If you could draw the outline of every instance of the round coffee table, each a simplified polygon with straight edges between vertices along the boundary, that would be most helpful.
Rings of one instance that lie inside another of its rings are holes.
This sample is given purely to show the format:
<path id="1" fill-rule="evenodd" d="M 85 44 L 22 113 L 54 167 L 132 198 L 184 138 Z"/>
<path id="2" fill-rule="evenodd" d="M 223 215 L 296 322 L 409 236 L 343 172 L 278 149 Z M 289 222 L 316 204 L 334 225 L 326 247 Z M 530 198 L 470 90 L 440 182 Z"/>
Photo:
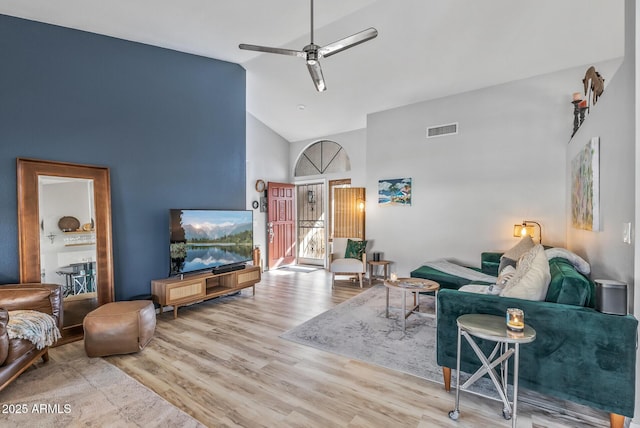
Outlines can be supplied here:
<path id="1" fill-rule="evenodd" d="M 403 333 L 406 329 L 406 320 L 411 314 L 416 313 L 419 309 L 419 301 L 418 294 L 421 292 L 434 292 L 436 304 L 435 311 L 437 316 L 437 292 L 441 286 L 437 282 L 430 280 L 418 278 L 399 278 L 394 281 L 385 279 L 384 284 L 386 287 L 386 317 L 389 318 L 389 291 L 391 288 L 400 290 L 404 293 L 402 297 Z M 406 304 L 406 293 L 408 292 L 412 293 L 414 298 L 413 307 L 407 311 Z"/>

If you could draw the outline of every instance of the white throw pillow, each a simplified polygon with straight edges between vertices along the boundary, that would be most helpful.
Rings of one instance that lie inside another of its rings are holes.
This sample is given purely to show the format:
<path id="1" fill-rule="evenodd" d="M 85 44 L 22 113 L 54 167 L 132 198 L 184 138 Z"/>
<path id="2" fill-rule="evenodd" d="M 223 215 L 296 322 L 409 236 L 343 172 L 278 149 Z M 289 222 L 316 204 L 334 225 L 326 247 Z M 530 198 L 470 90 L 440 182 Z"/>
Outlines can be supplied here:
<path id="1" fill-rule="evenodd" d="M 507 266 L 499 272 L 498 280 L 497 278 L 496 284 L 502 288 L 507 284 L 507 282 L 513 278 L 516 272 L 516 268 L 510 265 Z"/>
<path id="2" fill-rule="evenodd" d="M 528 300 L 543 301 L 546 297 L 547 290 L 551 279 L 548 260 L 545 254 L 543 246 L 538 244 L 520 258 L 516 267 L 516 271 L 512 278 L 508 281 L 499 296 L 508 297 L 519 298 Z"/>
<path id="3" fill-rule="evenodd" d="M 517 261 L 526 253 L 532 249 L 535 245 L 532 239 L 529 235 L 526 235 L 514 246 L 508 250 L 500 257 L 500 261 L 498 271 L 501 272 L 507 265 L 516 266 Z"/>
<path id="4" fill-rule="evenodd" d="M 530 236 L 526 234 L 526 236 L 522 238 L 515 246 L 505 252 L 502 256 L 503 257 L 518 261 L 523 255 L 529 251 L 536 245 Z"/>

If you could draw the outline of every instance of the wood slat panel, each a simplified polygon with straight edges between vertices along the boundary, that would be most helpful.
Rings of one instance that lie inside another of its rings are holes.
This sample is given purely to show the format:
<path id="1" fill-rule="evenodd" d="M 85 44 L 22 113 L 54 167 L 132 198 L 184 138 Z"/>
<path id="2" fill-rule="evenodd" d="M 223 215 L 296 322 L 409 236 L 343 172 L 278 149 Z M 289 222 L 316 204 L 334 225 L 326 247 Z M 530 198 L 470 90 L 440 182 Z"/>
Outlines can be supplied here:
<path id="1" fill-rule="evenodd" d="M 334 238 L 356 238 L 365 239 L 365 212 L 359 208 L 359 201 L 365 202 L 365 189 L 363 188 L 349 187 L 351 188 L 334 188 L 334 231 Z"/>

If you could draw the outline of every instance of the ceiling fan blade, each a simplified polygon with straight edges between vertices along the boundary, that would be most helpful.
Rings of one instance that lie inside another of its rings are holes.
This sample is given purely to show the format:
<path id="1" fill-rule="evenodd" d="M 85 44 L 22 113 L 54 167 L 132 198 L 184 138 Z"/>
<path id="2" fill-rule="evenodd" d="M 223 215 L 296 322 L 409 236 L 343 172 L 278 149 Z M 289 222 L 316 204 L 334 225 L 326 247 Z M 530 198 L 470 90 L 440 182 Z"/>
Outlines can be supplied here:
<path id="1" fill-rule="evenodd" d="M 261 46 L 248 44 L 239 44 L 239 48 L 245 50 L 249 50 L 262 52 L 279 54 L 299 57 L 306 58 L 306 53 L 301 51 L 293 50 L 289 49 L 277 48 Z"/>
<path id="2" fill-rule="evenodd" d="M 377 37 L 378 31 L 374 28 L 369 28 L 365 30 L 331 43 L 318 49 L 319 54 L 324 57 L 328 57 L 335 54 L 352 47 Z"/>
<path id="3" fill-rule="evenodd" d="M 307 66 L 315 86 L 318 92 L 322 92 L 322 91 L 326 90 L 326 86 L 324 80 L 321 67 L 319 61 L 307 61 Z"/>

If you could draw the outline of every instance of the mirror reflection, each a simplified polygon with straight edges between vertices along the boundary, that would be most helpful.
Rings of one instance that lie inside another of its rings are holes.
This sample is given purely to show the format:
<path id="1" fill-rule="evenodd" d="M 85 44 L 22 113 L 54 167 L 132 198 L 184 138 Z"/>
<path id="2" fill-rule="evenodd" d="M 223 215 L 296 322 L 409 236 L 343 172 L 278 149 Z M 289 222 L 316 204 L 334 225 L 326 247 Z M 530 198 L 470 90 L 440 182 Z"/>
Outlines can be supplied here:
<path id="1" fill-rule="evenodd" d="M 98 306 L 97 292 L 96 245 L 94 185 L 93 179 L 38 175 L 38 195 L 40 234 L 40 262 L 41 282 L 62 284 L 64 299 L 64 327 L 81 325 L 85 315 Z"/>

